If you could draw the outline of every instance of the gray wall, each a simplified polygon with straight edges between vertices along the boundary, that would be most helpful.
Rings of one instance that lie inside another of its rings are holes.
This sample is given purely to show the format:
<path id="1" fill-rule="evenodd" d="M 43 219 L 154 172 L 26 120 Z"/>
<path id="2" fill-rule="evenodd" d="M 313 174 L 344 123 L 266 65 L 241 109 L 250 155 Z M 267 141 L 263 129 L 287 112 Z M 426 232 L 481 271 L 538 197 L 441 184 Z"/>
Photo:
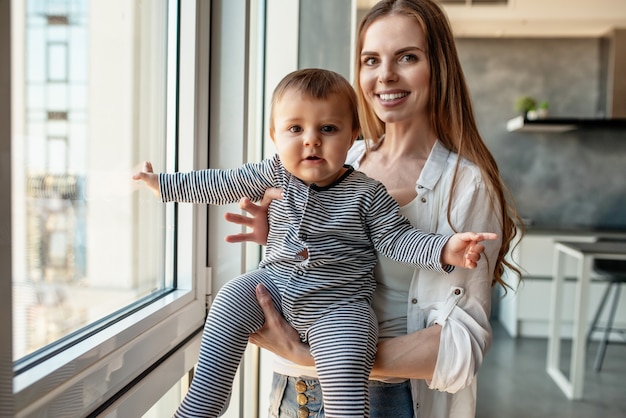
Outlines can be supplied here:
<path id="1" fill-rule="evenodd" d="M 506 130 L 506 121 L 517 115 L 513 105 L 517 97 L 527 95 L 550 102 L 550 116 L 591 118 L 604 116 L 606 112 L 607 62 L 607 41 L 597 38 L 539 39 L 490 39 L 458 38 L 457 45 L 474 104 L 480 131 L 499 164 L 502 175 L 514 197 L 521 216 L 532 220 L 534 226 L 550 228 L 593 228 L 626 229 L 626 129 L 586 129 L 563 133 L 511 133 Z M 299 68 L 320 67 L 335 70 L 350 79 L 350 0 L 300 0 Z"/>
<path id="2" fill-rule="evenodd" d="M 473 100 L 480 131 L 497 159 L 503 178 L 512 192 L 521 215 L 532 220 L 534 225 L 541 227 L 574 228 L 581 227 L 626 229 L 626 130 L 588 129 L 562 133 L 511 133 L 506 131 L 506 120 L 516 116 L 514 100 L 521 95 L 530 95 L 540 100 L 549 100 L 551 116 L 591 118 L 604 115 L 605 106 L 606 66 L 601 39 L 474 39 L 462 38 L 457 40 L 459 53 Z"/>
<path id="3" fill-rule="evenodd" d="M 351 81 L 350 63 L 352 59 L 351 49 L 351 27 L 350 23 L 352 11 L 351 0 L 300 0 L 299 61 L 298 68 L 323 68 L 335 71 L 341 74 Z"/>

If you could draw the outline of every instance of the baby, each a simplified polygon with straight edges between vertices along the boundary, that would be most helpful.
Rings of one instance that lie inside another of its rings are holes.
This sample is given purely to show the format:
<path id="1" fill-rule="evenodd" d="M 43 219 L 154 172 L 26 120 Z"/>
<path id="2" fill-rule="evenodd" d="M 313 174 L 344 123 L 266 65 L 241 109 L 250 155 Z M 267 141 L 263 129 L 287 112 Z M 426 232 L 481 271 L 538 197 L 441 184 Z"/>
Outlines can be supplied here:
<path id="1" fill-rule="evenodd" d="M 467 232 L 446 236 L 420 232 L 398 213 L 398 205 L 381 183 L 344 164 L 348 152 L 360 131 L 354 90 L 346 79 L 334 72 L 320 69 L 304 69 L 288 74 L 277 86 L 273 94 L 269 133 L 278 153 L 271 158 L 230 170 L 211 169 L 187 173 L 155 174 L 149 162 L 133 178 L 144 182 L 165 201 L 216 204 L 235 203 L 245 196 L 259 201 L 267 188 L 283 188 L 283 199 L 273 201 L 269 209 L 269 233 L 266 253 L 258 269 L 231 280 L 216 295 L 205 323 L 198 366 L 189 391 L 176 413 L 176 417 L 217 417 L 223 412 L 227 404 L 233 380 L 250 335 L 264 324 L 264 316 L 255 296 L 255 288 L 260 282 L 268 289 L 278 309 L 311 348 L 323 393 L 325 417 L 368 417 L 368 377 L 373 364 L 377 342 L 377 321 L 370 306 L 375 284 L 373 273 L 377 251 L 389 257 L 416 267 L 448 272 L 456 266 L 474 269 L 484 248 L 478 241 L 497 238 L 495 234 Z"/>

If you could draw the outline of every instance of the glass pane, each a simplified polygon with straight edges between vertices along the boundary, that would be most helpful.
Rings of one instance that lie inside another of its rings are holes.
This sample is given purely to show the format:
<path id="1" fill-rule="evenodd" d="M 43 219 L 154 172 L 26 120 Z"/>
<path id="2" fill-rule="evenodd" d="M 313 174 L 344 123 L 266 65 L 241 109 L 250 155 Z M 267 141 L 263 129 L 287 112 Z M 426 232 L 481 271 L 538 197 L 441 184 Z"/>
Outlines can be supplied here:
<path id="1" fill-rule="evenodd" d="M 67 61 L 67 44 L 62 43 L 48 43 L 48 58 L 46 65 L 48 72 L 48 82 L 57 81 L 62 82 L 67 80 L 68 76 Z"/>
<path id="2" fill-rule="evenodd" d="M 175 98 L 175 75 L 167 71 L 177 52 L 168 49 L 168 38 L 176 37 L 176 16 L 167 16 L 174 8 L 165 0 L 111 0 L 96 2 L 85 0 L 14 0 L 11 6 L 23 11 L 23 21 L 17 21 L 13 46 L 15 59 L 13 78 L 12 152 L 14 360 L 33 358 L 61 340 L 68 345 L 93 325 L 103 326 L 126 309 L 167 292 L 173 285 L 172 262 L 173 252 L 172 235 L 173 213 L 152 194 L 132 181 L 131 176 L 140 161 L 151 160 L 156 170 L 166 171 L 166 151 L 173 140 L 173 114 L 166 100 Z"/>

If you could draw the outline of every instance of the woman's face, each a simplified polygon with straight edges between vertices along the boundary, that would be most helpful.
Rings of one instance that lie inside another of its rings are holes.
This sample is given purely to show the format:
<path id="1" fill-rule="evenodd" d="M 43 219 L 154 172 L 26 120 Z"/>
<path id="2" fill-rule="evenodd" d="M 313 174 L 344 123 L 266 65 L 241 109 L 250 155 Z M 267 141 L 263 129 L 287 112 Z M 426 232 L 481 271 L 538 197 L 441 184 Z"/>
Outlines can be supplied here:
<path id="1" fill-rule="evenodd" d="M 368 103 L 380 119 L 386 123 L 396 123 L 406 121 L 413 121 L 426 117 L 429 97 L 429 88 L 430 70 L 426 48 L 425 36 L 418 22 L 413 17 L 398 15 L 390 15 L 378 19 L 367 28 L 364 34 L 360 60 L 359 85 Z"/>

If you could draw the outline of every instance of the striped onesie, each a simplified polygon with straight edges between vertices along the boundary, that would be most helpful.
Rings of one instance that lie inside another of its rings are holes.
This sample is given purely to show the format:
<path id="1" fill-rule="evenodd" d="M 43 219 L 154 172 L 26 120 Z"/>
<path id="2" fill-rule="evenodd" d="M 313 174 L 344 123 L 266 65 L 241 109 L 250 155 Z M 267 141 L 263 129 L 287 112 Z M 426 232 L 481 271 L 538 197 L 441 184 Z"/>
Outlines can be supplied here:
<path id="1" fill-rule="evenodd" d="M 162 201 L 213 204 L 217 205 L 238 202 L 244 195 L 254 201 L 261 199 L 267 187 L 283 188 L 283 199 L 271 202 L 268 215 L 270 228 L 265 256 L 256 270 L 229 281 L 216 295 L 205 323 L 198 365 L 189 391 L 176 413 L 176 417 L 217 417 L 226 407 L 235 373 L 246 348 L 248 336 L 264 324 L 264 316 L 255 296 L 255 286 L 262 282 L 270 293 L 277 308 L 311 348 L 323 393 L 325 417 L 368 417 L 367 382 L 374 359 L 377 341 L 377 321 L 370 304 L 375 286 L 373 271 L 377 259 L 375 250 L 395 260 L 419 267 L 448 273 L 452 268 L 440 264 L 441 250 L 450 237 L 420 232 L 398 213 L 398 205 L 381 183 L 350 167 L 334 184 L 324 187 L 308 186 L 286 171 L 277 155 L 258 163 L 249 163 L 237 169 L 223 170 L 212 169 L 186 173 L 160 174 L 159 182 Z"/>

